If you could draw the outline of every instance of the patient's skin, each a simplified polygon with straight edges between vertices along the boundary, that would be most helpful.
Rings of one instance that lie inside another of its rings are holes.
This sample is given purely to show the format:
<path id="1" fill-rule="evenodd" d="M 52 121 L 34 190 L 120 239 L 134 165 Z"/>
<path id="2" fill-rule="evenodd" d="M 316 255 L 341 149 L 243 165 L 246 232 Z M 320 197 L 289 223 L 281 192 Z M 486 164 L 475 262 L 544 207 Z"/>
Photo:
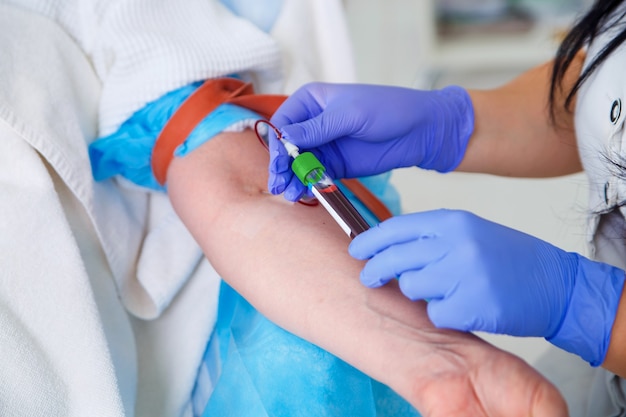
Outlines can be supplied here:
<path id="1" fill-rule="evenodd" d="M 224 133 L 214 138 L 187 156 L 173 160 L 168 173 L 168 191 L 174 207 L 220 275 L 261 312 L 280 326 L 336 355 L 372 377 L 388 385 L 414 405 L 426 417 L 488 416 L 493 417 L 567 417 L 566 405 L 555 387 L 522 360 L 470 334 L 435 329 L 427 317 L 424 302 L 410 302 L 393 284 L 377 289 L 369 289 L 360 284 L 358 276 L 363 264 L 347 255 L 349 239 L 322 208 L 290 203 L 266 192 L 267 153 L 250 131 L 240 133 Z"/>

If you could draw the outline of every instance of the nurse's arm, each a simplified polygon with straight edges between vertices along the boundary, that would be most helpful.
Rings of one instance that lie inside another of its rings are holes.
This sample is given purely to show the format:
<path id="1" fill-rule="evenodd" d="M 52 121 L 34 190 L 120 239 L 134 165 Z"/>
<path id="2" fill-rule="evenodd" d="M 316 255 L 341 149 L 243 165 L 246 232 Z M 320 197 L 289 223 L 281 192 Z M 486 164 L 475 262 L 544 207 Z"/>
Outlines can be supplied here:
<path id="1" fill-rule="evenodd" d="M 522 360 L 493 346 L 470 334 L 436 330 L 428 320 L 424 303 L 412 302 L 402 295 L 393 283 L 379 289 L 369 289 L 360 284 L 358 276 L 363 264 L 347 255 L 349 239 L 322 208 L 288 203 L 281 197 L 265 193 L 268 156 L 251 132 L 220 134 L 186 157 L 174 159 L 168 173 L 168 191 L 175 209 L 221 276 L 261 312 L 280 326 L 325 349 L 398 392 L 426 416 L 439 417 L 458 415 L 515 417 L 566 416 L 565 405 L 557 390 Z"/>
<path id="2" fill-rule="evenodd" d="M 581 52 L 568 69 L 561 88 L 556 97 L 556 111 L 554 121 L 551 117 L 548 100 L 552 70 L 552 63 L 547 63 L 526 72 L 503 86 L 489 90 L 469 90 L 475 112 L 475 130 L 470 139 L 464 159 L 456 170 L 460 171 L 489 173 L 497 175 L 517 177 L 549 177 L 569 174 L 581 171 L 582 167 L 579 157 L 574 131 L 573 111 L 564 110 L 565 92 L 569 91 L 579 75 L 585 56 Z"/>

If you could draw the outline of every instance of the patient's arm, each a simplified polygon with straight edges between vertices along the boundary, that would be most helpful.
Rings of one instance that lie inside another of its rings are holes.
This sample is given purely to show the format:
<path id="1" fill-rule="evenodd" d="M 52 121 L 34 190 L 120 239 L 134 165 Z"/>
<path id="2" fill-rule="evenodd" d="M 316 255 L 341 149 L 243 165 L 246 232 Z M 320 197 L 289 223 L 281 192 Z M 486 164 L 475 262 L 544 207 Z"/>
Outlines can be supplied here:
<path id="1" fill-rule="evenodd" d="M 424 303 L 410 302 L 393 284 L 377 289 L 368 289 L 360 284 L 358 277 L 362 264 L 347 255 L 348 238 L 321 207 L 310 207 L 286 202 L 283 198 L 265 193 L 267 154 L 250 131 L 243 133 L 224 133 L 211 140 L 185 158 L 175 158 L 168 172 L 168 190 L 174 207 L 221 276 L 260 311 L 280 326 L 329 351 L 376 379 L 388 385 L 414 405 L 424 416 L 535 416 L 557 417 L 567 415 L 564 403 L 555 388 L 521 360 L 486 343 L 473 335 L 434 329 L 427 317 Z"/>

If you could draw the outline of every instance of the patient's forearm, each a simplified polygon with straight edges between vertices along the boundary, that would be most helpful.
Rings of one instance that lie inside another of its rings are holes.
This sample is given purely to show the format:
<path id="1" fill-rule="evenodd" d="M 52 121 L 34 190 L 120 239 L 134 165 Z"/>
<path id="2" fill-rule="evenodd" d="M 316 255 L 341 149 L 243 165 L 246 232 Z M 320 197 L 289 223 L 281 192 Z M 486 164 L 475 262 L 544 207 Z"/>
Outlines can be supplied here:
<path id="1" fill-rule="evenodd" d="M 351 357 L 353 364 L 362 369 L 367 368 L 367 363 L 354 363 L 354 359 L 369 360 L 367 353 L 356 359 L 353 352 L 356 339 L 364 351 L 383 349 L 401 354 L 404 346 L 384 346 L 380 339 L 388 332 L 401 332 L 405 338 L 416 329 L 430 326 L 421 311 L 391 288 L 373 291 L 359 284 L 358 276 L 362 264 L 347 255 L 348 238 L 320 206 L 312 207 L 287 202 L 281 198 L 265 193 L 267 157 L 266 151 L 246 134 L 225 134 L 208 143 L 205 147 L 186 158 L 174 161 L 168 179 L 170 195 L 176 209 L 222 277 L 269 318 L 281 326 L 345 358 Z M 396 314 L 412 325 L 408 327 L 380 312 Z M 386 357 L 385 351 L 372 351 L 371 355 Z M 380 338 L 373 344 L 372 337 Z"/>
<path id="2" fill-rule="evenodd" d="M 424 303 L 413 303 L 401 295 L 394 283 L 375 290 L 362 286 L 357 278 L 362 264 L 347 255 L 348 238 L 321 207 L 310 207 L 286 202 L 283 198 L 265 194 L 267 153 L 249 132 L 240 134 L 221 134 L 185 158 L 174 160 L 168 172 L 168 191 L 175 208 L 221 276 L 260 311 L 277 324 L 327 350 L 397 391 L 427 416 L 562 416 L 564 410 L 562 401 L 555 389 L 522 361 L 487 344 L 473 335 L 434 329 L 427 317 Z"/>

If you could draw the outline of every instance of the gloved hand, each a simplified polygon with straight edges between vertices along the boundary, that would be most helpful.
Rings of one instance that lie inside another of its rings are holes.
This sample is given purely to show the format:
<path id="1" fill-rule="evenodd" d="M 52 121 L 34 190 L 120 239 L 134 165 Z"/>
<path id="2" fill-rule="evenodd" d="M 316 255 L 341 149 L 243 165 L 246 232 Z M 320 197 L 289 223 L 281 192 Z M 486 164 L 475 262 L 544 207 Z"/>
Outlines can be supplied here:
<path id="1" fill-rule="evenodd" d="M 360 276 L 362 283 L 369 287 L 378 287 L 397 276 L 401 291 L 411 300 L 428 299 L 428 316 L 435 326 L 466 331 L 481 331 L 519 336 L 544 337 L 557 346 L 580 356 L 595 366 L 602 364 L 609 344 L 610 336 L 624 282 L 624 271 L 609 265 L 592 261 L 577 254 L 566 252 L 542 240 L 484 219 L 465 211 L 437 210 L 394 217 L 357 236 L 349 247 L 350 254 L 358 259 L 369 259 Z"/>
<path id="2" fill-rule="evenodd" d="M 424 91 L 406 88 L 370 85 L 311 83 L 299 89 L 282 104 L 271 120 L 286 139 L 304 150 L 311 150 L 327 169 L 332 178 L 344 178 L 374 175 L 395 168 L 413 166 L 445 172 L 455 169 L 463 158 L 468 141 L 473 131 L 474 114 L 470 97 L 464 89 L 455 86 L 433 91 Z M 293 175 L 290 169 L 291 159 L 278 141 L 271 139 L 268 189 L 275 194 L 285 193 L 285 198 L 294 202 L 302 196 L 305 188 Z"/>

